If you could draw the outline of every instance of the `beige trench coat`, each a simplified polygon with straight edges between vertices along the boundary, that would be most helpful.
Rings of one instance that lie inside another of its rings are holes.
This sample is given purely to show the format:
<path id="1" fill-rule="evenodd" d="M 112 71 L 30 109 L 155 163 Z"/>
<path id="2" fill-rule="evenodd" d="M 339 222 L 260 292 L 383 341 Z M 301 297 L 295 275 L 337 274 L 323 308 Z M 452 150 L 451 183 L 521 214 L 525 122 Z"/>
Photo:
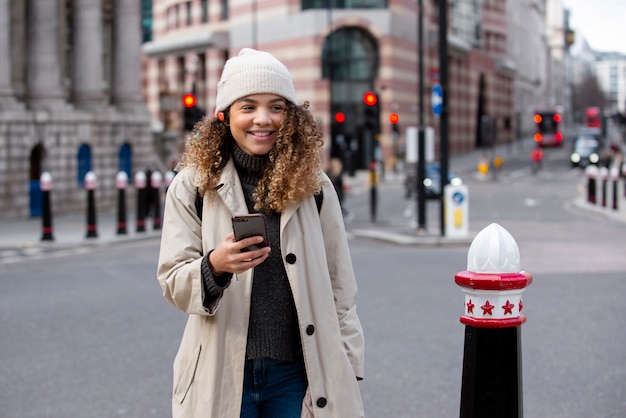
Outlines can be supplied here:
<path id="1" fill-rule="evenodd" d="M 184 169 L 176 176 L 167 191 L 157 276 L 166 300 L 190 315 L 174 362 L 173 417 L 236 418 L 240 413 L 252 277 L 252 270 L 235 276 L 229 287 L 210 309 L 203 308 L 203 288 L 201 278 L 201 257 L 216 246 L 232 231 L 231 215 L 248 213 L 239 178 L 230 160 L 223 171 L 216 201 L 212 203 L 206 198 L 203 207 L 203 223 L 198 219 L 194 203 L 196 191 L 192 169 Z M 331 182 L 325 174 L 321 174 L 324 199 L 319 215 L 314 198 L 282 211 L 280 228 L 282 255 L 295 301 L 309 386 L 304 402 L 302 417 L 331 418 L 357 418 L 365 416 L 357 380 L 364 377 L 364 343 L 362 329 L 356 311 L 357 288 L 338 199 Z"/>

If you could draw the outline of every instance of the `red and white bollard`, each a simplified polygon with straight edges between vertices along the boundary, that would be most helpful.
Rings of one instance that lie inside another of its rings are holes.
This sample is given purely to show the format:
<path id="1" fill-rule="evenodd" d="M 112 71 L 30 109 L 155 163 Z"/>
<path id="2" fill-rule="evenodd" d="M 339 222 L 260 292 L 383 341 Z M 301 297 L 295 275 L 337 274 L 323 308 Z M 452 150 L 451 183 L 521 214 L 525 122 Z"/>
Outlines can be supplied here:
<path id="1" fill-rule="evenodd" d="M 128 176 L 125 171 L 121 171 L 117 173 L 115 183 L 116 187 L 118 190 L 118 200 L 117 223 L 117 235 L 123 235 L 127 234 L 126 207 L 125 191 L 128 185 Z"/>
<path id="2" fill-rule="evenodd" d="M 161 211 L 161 198 L 160 191 L 163 180 L 163 177 L 161 173 L 156 171 L 151 174 L 150 182 L 153 193 L 153 202 L 154 206 L 153 221 L 153 230 L 160 230 L 162 225 L 161 218 L 162 220 Z"/>
<path id="3" fill-rule="evenodd" d="M 587 200 L 589 203 L 596 204 L 597 199 L 596 196 L 597 195 L 596 188 L 597 190 L 596 183 L 596 179 L 598 175 L 598 168 L 594 165 L 590 165 L 585 168 L 585 172 L 587 179 Z"/>
<path id="4" fill-rule="evenodd" d="M 523 307 L 521 294 L 532 281 L 532 275 L 521 270 L 519 250 L 514 238 L 500 225 L 493 223 L 485 228 L 474 238 L 468 253 L 467 270 L 458 273 L 455 277 L 456 284 L 460 286 L 465 294 L 464 313 L 460 320 L 465 326 L 465 338 L 460 413 L 461 418 L 477 417 L 486 418 L 506 417 L 511 418 L 521 418 L 523 414 L 521 343 L 521 326 L 527 318 L 521 314 Z"/>
<path id="5" fill-rule="evenodd" d="M 146 211 L 146 197 L 147 175 L 142 171 L 140 171 L 135 174 L 134 181 L 135 187 L 137 190 L 137 211 L 136 228 L 136 232 L 145 232 L 146 230 L 145 225 Z"/>
<path id="6" fill-rule="evenodd" d="M 54 240 L 53 233 L 52 214 L 50 194 L 52 190 L 52 175 L 48 172 L 43 172 L 40 178 L 40 187 L 43 194 L 42 233 L 41 241 L 50 241 Z"/>
<path id="7" fill-rule="evenodd" d="M 98 236 L 97 229 L 96 213 L 95 198 L 95 190 L 97 186 L 97 176 L 92 170 L 86 173 L 84 181 L 85 187 L 87 191 L 87 231 L 86 238 L 94 238 Z"/>

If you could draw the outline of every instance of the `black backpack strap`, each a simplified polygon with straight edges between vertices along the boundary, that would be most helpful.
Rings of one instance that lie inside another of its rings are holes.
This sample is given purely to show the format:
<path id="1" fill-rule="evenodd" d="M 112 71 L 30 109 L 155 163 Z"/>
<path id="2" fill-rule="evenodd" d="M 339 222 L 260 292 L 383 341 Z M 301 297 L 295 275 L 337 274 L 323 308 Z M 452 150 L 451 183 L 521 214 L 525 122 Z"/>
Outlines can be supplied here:
<path id="1" fill-rule="evenodd" d="M 321 189 L 319 193 L 314 195 L 318 212 L 318 214 L 320 213 L 323 201 L 323 192 Z"/>
<path id="2" fill-rule="evenodd" d="M 202 221 L 203 202 L 203 198 L 200 194 L 197 188 L 196 187 L 195 205 L 196 211 L 198 218 Z"/>

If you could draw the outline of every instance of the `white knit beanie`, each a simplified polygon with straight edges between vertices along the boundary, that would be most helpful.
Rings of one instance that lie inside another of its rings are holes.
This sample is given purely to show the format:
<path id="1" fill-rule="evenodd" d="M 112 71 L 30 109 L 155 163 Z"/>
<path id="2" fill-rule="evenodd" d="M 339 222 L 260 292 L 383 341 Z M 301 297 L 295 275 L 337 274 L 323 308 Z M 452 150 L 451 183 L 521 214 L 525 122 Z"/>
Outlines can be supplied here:
<path id="1" fill-rule="evenodd" d="M 216 112 L 223 111 L 240 98 L 254 94 L 269 93 L 281 96 L 293 103 L 297 103 L 292 78 L 287 68 L 271 54 L 244 47 L 238 55 L 227 60 L 217 87 Z"/>

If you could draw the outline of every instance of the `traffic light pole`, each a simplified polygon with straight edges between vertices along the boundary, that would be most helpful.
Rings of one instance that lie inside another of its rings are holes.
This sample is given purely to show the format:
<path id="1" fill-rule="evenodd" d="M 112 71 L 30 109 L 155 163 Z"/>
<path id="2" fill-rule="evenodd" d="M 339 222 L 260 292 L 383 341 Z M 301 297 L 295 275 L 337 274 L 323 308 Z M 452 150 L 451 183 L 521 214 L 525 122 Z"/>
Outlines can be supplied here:
<path id="1" fill-rule="evenodd" d="M 417 195 L 418 234 L 424 234 L 426 231 L 426 206 L 424 181 L 425 173 L 425 148 L 424 125 L 424 77 L 423 54 L 423 0 L 418 0 L 418 57 L 419 61 L 418 66 L 419 79 L 418 86 L 419 113 L 418 140 L 418 157 L 416 173 L 417 184 L 416 197 Z"/>
<path id="2" fill-rule="evenodd" d="M 445 186 L 449 183 L 448 174 L 448 100 L 449 93 L 448 88 L 448 68 L 447 15 L 447 0 L 439 0 L 439 52 L 440 74 L 440 83 L 442 91 L 442 108 L 440 120 L 440 134 L 441 138 L 440 147 L 440 165 L 441 171 L 440 176 L 441 180 L 440 207 L 440 220 L 441 236 L 445 236 L 445 219 L 444 194 Z"/>

